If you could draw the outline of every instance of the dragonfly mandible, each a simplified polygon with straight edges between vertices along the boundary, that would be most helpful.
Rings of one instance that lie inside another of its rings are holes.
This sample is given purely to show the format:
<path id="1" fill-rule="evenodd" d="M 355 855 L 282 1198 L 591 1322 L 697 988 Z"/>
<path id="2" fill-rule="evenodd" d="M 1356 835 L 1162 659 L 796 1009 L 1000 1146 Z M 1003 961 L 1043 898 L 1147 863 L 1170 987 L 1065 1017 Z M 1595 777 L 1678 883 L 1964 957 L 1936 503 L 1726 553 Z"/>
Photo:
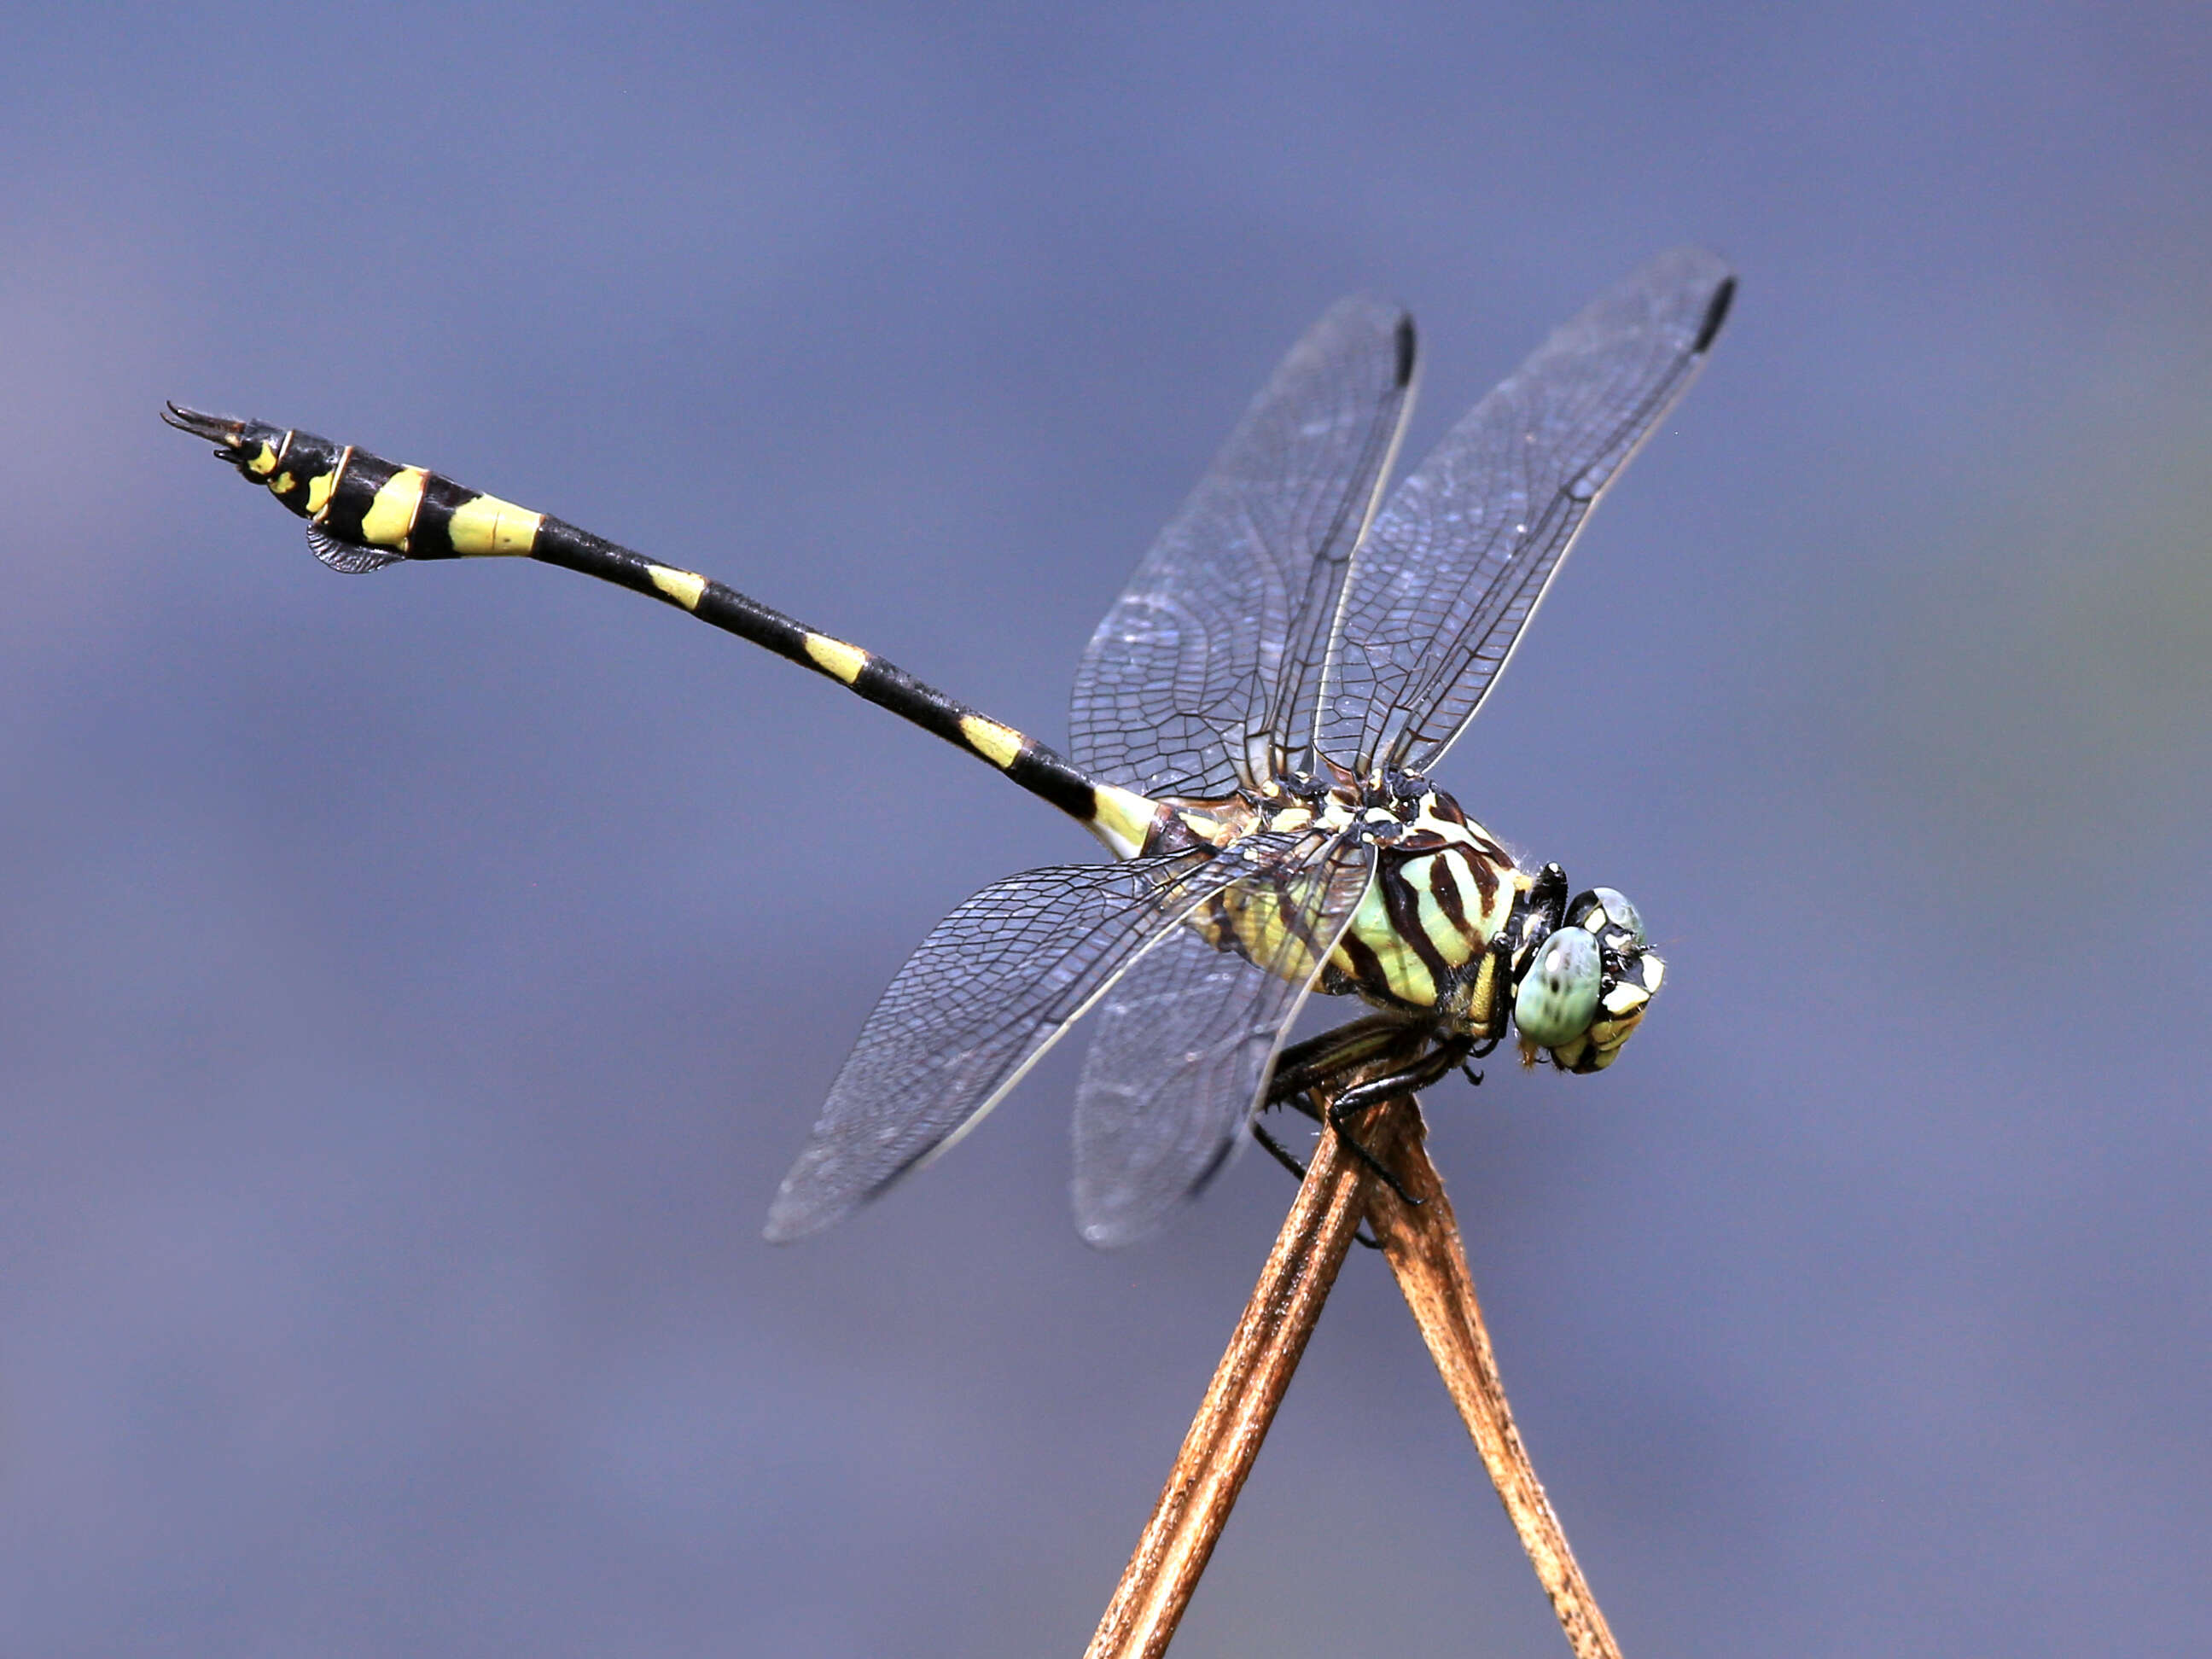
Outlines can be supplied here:
<path id="1" fill-rule="evenodd" d="M 340 572 L 460 556 L 517 556 L 584 573 L 653 597 L 807 666 L 976 756 L 1093 830 L 1115 861 L 1053 866 L 998 880 L 959 905 L 917 947 L 874 1008 L 770 1211 L 768 1236 L 789 1240 L 836 1221 L 971 1129 L 1081 1015 L 1097 1026 L 1076 1094 L 1073 1202 L 1083 1236 L 1103 1246 L 1141 1237 L 1211 1180 L 1247 1137 L 1288 1030 L 1310 993 L 1357 996 L 1376 1012 L 1360 1025 L 1416 1055 L 1415 1087 L 1517 1033 L 1523 1058 L 1582 1073 L 1607 1066 L 1639 1023 L 1665 972 L 1632 904 L 1604 886 L 1572 896 L 1557 864 L 1528 871 L 1428 777 L 1491 690 L 1593 505 L 1695 375 L 1729 310 L 1735 279 L 1709 252 L 1682 248 L 1652 259 L 1559 329 L 1384 498 L 1416 384 L 1416 334 L 1406 312 L 1364 297 L 1340 301 L 1291 349 L 1097 630 L 1078 667 L 1067 756 L 975 710 L 865 649 L 812 629 L 690 569 L 659 562 L 556 519 L 310 434 L 169 406 L 164 416 L 306 520 L 313 551 Z"/>

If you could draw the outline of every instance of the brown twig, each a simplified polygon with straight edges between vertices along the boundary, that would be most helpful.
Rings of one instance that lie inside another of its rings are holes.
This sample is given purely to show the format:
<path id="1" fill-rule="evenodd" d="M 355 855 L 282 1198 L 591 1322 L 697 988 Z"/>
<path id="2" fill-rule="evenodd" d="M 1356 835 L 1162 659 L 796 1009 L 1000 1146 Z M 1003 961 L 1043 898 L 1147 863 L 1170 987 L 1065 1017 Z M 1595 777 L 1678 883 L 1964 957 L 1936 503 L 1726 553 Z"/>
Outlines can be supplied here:
<path id="1" fill-rule="evenodd" d="M 1363 1215 L 1363 1169 L 1335 1135 L 1325 1135 L 1182 1447 L 1163 1492 L 1086 1653 L 1086 1659 L 1155 1659 L 1165 1650 L 1252 1465 Z M 1419 1114 L 1410 1098 L 1390 1102 L 1370 1115 L 1365 1138 L 1371 1150 L 1386 1158 Z"/>
<path id="2" fill-rule="evenodd" d="M 1086 1659 L 1156 1659 L 1166 1650 L 1300 1358 L 1363 1213 L 1383 1248 L 1407 1303 L 1577 1659 L 1620 1659 L 1620 1650 L 1574 1558 L 1513 1423 L 1450 1204 L 1427 1151 L 1417 1103 L 1408 1096 L 1387 1102 L 1370 1114 L 1361 1136 L 1418 1203 L 1409 1206 L 1365 1171 L 1336 1134 L 1326 1134 L 1184 1442 L 1164 1489 L 1086 1654 Z"/>
<path id="3" fill-rule="evenodd" d="M 1577 1659 L 1620 1659 L 1620 1650 L 1571 1550 L 1515 1427 L 1480 1309 L 1455 1219 L 1439 1177 L 1425 1151 L 1425 1131 L 1417 1116 L 1401 1138 L 1392 1167 L 1419 1205 L 1410 1207 L 1379 1182 L 1367 1182 L 1367 1215 L 1425 1340 Z"/>

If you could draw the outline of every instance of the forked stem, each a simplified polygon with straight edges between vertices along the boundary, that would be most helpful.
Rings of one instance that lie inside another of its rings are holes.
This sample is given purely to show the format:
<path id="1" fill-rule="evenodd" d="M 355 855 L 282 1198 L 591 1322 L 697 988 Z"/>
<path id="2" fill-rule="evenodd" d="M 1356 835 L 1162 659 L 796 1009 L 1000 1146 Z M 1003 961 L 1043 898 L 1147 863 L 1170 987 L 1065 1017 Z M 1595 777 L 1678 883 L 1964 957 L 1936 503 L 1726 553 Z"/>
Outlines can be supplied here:
<path id="1" fill-rule="evenodd" d="M 1577 1659 L 1620 1659 L 1620 1650 L 1571 1550 L 1516 1428 L 1474 1290 L 1459 1230 L 1439 1176 L 1426 1152 L 1425 1127 L 1417 1115 L 1399 1137 L 1396 1165 L 1401 1185 L 1421 1202 L 1409 1206 L 1380 1182 L 1365 1182 L 1366 1214 L 1431 1352 Z"/>
<path id="2" fill-rule="evenodd" d="M 1510 1413 L 1449 1200 L 1425 1148 L 1425 1129 L 1410 1095 L 1376 1106 L 1366 1121 L 1369 1149 L 1391 1163 L 1413 1206 L 1370 1176 L 1340 1134 L 1325 1134 L 1184 1441 L 1158 1501 L 1086 1652 L 1085 1659 L 1155 1659 L 1165 1652 L 1253 1463 L 1364 1215 L 1381 1243 L 1401 1288 L 1577 1659 L 1620 1659 L 1620 1651 L 1531 1465 Z"/>
<path id="3" fill-rule="evenodd" d="M 1329 1134 L 1317 1146 L 1304 1180 L 1181 1448 L 1163 1492 L 1086 1653 L 1086 1659 L 1153 1659 L 1165 1651 L 1248 1474 L 1319 1316 L 1364 1212 L 1363 1188 L 1372 1183 L 1341 1136 Z M 1368 1145 L 1380 1156 L 1393 1158 L 1417 1112 L 1410 1097 L 1389 1102 L 1370 1115 Z"/>

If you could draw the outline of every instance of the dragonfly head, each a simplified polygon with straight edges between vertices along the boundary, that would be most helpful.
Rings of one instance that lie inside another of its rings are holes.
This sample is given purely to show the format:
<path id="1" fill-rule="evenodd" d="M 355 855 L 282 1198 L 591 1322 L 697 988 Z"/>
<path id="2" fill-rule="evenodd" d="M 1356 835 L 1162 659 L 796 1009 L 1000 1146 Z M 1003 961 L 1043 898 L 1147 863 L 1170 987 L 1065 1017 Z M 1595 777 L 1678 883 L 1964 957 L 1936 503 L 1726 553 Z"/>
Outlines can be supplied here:
<path id="1" fill-rule="evenodd" d="M 1664 961 L 1647 946 L 1643 921 L 1634 906 L 1616 890 L 1601 887 L 1584 891 L 1567 904 L 1559 924 L 1547 933 L 1524 958 L 1516 978 L 1513 1011 L 1525 1061 L 1534 1064 L 1539 1050 L 1548 1050 L 1553 1063 L 1566 1072 L 1589 1073 L 1607 1067 L 1639 1024 L 1652 996 L 1662 988 Z M 1557 890 L 1564 893 L 1564 876 L 1558 878 Z"/>
<path id="2" fill-rule="evenodd" d="M 335 475 L 341 453 L 338 447 L 312 434 L 277 428 L 263 422 L 212 415 L 170 404 L 165 406 L 162 419 L 174 428 L 216 444 L 216 458 L 234 466 L 247 481 L 264 485 L 293 511 L 307 517 L 319 508 Z"/>

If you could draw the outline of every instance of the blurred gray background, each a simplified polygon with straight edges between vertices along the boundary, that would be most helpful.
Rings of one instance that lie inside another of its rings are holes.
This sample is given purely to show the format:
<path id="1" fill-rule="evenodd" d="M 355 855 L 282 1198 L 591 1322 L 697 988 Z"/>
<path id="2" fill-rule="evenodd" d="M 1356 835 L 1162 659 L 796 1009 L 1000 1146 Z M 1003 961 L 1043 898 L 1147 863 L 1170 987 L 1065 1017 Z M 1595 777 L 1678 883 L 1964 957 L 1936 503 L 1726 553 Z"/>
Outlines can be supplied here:
<path id="1" fill-rule="evenodd" d="M 935 917 L 994 875 L 1096 849 L 975 763 L 763 653 L 597 584 L 504 562 L 331 576 L 287 517 L 154 418 L 167 397 L 358 441 L 718 574 L 1056 742 L 1081 642 L 1280 351 L 1338 294 L 1370 289 L 1416 308 L 1429 354 L 1413 454 L 1584 300 L 1658 247 L 1698 240 L 1738 264 L 1743 292 L 1708 373 L 1608 502 L 1443 783 L 1514 845 L 1636 897 L 1674 970 L 1654 1018 L 1611 1073 L 1440 1087 L 1429 1108 L 1527 1437 L 1632 1655 L 2201 1655 L 2212 1646 L 2208 902 L 2212 605 L 2212 22 L 2197 5 L 1907 5 L 1818 10 L 1687 6 L 799 9 L 117 7 L 15 20 L 2 58 L 0 788 L 0 1651 L 10 1655 L 1073 1654 L 1102 1608 L 1291 1189 L 1248 1158 L 1164 1240 L 1108 1257 L 1078 1242 L 1065 1202 L 1073 1044 L 952 1156 L 834 1234 L 784 1250 L 757 1238 L 767 1201 L 874 996 Z M 1188 1656 L 1565 1650 L 1384 1270 L 1352 1260 L 1176 1647 Z"/>

